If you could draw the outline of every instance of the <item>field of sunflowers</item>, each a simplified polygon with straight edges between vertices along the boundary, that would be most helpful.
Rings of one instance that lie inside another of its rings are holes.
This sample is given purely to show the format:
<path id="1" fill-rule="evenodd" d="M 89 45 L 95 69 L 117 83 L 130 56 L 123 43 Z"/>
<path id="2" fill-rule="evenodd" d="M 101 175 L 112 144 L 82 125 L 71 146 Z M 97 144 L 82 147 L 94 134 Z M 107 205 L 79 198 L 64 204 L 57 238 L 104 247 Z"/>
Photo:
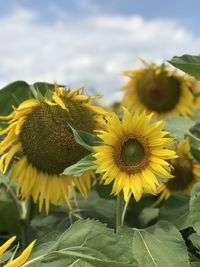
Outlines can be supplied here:
<path id="1" fill-rule="evenodd" d="M 99 105 L 99 95 L 88 95 L 84 87 L 70 88 L 58 83 L 53 84 L 38 82 L 30 85 L 24 81 L 15 81 L 0 90 L 0 266 L 9 267 L 162 267 L 200 267 L 200 56 L 183 55 L 158 65 L 141 60 L 141 68 L 122 71 L 127 82 L 120 88 L 115 88 L 124 92 L 122 100 L 109 106 Z"/>

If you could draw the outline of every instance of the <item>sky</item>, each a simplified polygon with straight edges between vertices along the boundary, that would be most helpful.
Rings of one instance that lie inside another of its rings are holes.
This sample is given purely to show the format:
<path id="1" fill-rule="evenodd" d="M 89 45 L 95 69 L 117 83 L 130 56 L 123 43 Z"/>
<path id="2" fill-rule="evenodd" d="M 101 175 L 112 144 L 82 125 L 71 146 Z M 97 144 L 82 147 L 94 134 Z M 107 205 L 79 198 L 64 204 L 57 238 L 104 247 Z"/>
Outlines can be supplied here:
<path id="1" fill-rule="evenodd" d="M 189 54 L 198 55 L 200 50 L 200 33 L 199 20 L 200 0 L 176 0 L 172 1 L 152 0 L 53 0 L 0 0 L 0 87 L 17 80 L 24 80 L 31 84 L 37 81 L 56 82 L 74 88 L 83 84 L 86 88 L 86 92 L 96 92 L 104 95 L 103 103 L 108 104 L 121 98 L 123 94 L 117 90 L 128 80 L 120 74 L 123 70 L 137 68 L 142 66 L 139 57 L 151 62 L 162 63 L 176 55 Z"/>

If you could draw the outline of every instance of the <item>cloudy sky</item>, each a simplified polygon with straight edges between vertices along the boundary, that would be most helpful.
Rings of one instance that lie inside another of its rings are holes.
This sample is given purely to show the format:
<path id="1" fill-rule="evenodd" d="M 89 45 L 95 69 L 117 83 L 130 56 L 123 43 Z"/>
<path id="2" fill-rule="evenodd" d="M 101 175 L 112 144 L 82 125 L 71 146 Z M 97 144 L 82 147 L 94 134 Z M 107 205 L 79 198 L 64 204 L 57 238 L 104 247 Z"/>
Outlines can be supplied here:
<path id="1" fill-rule="evenodd" d="M 114 92 L 127 80 L 119 74 L 122 70 L 141 66 L 139 58 L 160 63 L 175 55 L 190 54 L 200 54 L 200 33 L 199 20 L 200 0 L 185 1 L 179 0 L 168 1 L 154 0 L 34 0 L 0 0 L 0 87 L 10 82 L 21 79 L 31 83 L 38 81 L 56 82 L 69 85 L 73 88 L 80 85 L 85 85 L 88 89 L 93 89 L 98 92 L 105 95 L 104 102 L 108 103 L 119 98 L 120 94 Z"/>

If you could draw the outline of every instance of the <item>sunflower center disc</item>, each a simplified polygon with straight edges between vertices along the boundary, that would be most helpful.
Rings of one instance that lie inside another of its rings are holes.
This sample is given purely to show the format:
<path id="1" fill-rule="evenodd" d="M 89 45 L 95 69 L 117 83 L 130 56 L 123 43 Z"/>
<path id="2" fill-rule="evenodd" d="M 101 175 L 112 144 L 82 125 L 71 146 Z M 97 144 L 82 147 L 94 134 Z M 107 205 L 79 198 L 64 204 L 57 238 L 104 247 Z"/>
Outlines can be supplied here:
<path id="1" fill-rule="evenodd" d="M 88 154 L 88 151 L 75 142 L 73 135 L 65 126 L 67 121 L 74 129 L 90 132 L 94 129 L 95 125 L 94 119 L 89 111 L 81 106 L 80 103 L 67 103 L 69 112 L 58 106 L 50 106 L 45 103 L 41 103 L 41 105 L 35 108 L 28 116 L 22 127 L 20 137 L 24 152 L 29 162 L 40 171 L 50 174 L 59 174 L 63 172 L 65 168 L 75 163 Z"/>
<path id="2" fill-rule="evenodd" d="M 135 165 L 139 163 L 144 159 L 145 155 L 144 149 L 142 145 L 135 139 L 130 139 L 125 142 L 124 143 L 122 147 L 121 153 L 121 157 L 123 162 L 128 165 Z"/>
<path id="3" fill-rule="evenodd" d="M 190 160 L 184 156 L 180 156 L 178 159 L 174 160 L 174 161 L 172 164 L 174 168 L 173 174 L 175 177 L 171 179 L 167 182 L 167 187 L 172 190 L 179 190 L 186 189 L 188 185 L 190 185 L 193 180 L 194 177 L 192 171 L 192 164 Z"/>
<path id="4" fill-rule="evenodd" d="M 180 96 L 180 83 L 176 78 L 167 76 L 165 72 L 161 72 L 161 73 L 156 75 L 153 70 L 148 70 L 144 76 L 138 81 L 137 89 L 137 93 L 140 100 L 148 109 L 158 112 L 166 112 L 172 110 L 177 104 L 179 100 Z"/>

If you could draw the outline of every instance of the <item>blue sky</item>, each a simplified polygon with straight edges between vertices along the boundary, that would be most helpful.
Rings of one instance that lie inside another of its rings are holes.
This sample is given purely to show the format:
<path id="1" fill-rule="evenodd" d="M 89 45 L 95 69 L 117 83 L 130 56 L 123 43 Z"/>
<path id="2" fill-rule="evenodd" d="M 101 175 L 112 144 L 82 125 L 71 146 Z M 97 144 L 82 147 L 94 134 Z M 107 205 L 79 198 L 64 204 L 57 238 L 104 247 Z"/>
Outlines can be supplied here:
<path id="1" fill-rule="evenodd" d="M 17 6 L 22 6 L 28 9 L 31 9 L 39 12 L 42 20 L 50 22 L 55 19 L 58 14 L 56 14 L 56 10 L 53 10 L 53 7 L 57 8 L 61 10 L 74 18 L 79 19 L 83 16 L 93 13 L 98 12 L 105 14 L 118 14 L 129 15 L 138 14 L 148 19 L 156 18 L 175 19 L 187 27 L 192 31 L 199 32 L 200 30 L 198 26 L 199 24 L 199 20 L 200 0 L 192 0 L 188 1 L 180 0 L 169 1 L 155 0 L 97 0 L 87 0 L 89 1 L 81 0 L 31 0 L 10 0 L 8 1 L 0 0 L 0 14 L 3 15 L 10 12 L 11 10 Z"/>
<path id="2" fill-rule="evenodd" d="M 196 0 L 186 1 L 176 0 L 172 1 L 150 0 L 51 0 L 19 0 L 12 0 L 6 1 L 0 0 L 0 34 L 1 38 L 0 47 L 0 85 L 2 86 L 14 80 L 21 79 L 31 83 L 37 80 L 55 81 L 65 83 L 73 87 L 84 84 L 87 88 L 92 88 L 106 95 L 105 102 L 110 102 L 114 99 L 118 99 L 122 96 L 115 91 L 126 81 L 120 74 L 122 70 L 140 66 L 138 57 L 157 62 L 161 62 L 174 56 L 186 53 L 199 54 L 200 42 L 199 12 L 200 8 L 200 1 Z"/>

